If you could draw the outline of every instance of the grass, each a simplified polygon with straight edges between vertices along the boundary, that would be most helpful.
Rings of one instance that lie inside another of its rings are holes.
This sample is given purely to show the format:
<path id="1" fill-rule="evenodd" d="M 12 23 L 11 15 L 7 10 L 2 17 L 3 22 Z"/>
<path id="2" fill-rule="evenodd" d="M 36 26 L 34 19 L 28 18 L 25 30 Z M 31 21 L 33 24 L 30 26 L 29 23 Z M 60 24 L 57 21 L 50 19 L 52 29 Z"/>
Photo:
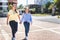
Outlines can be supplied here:
<path id="1" fill-rule="evenodd" d="M 60 15 L 57 15 L 57 18 L 60 18 Z"/>
<path id="2" fill-rule="evenodd" d="M 34 16 L 49 16 L 49 14 L 40 14 L 42 13 L 38 14 L 37 13 L 35 14 L 31 14 Z"/>

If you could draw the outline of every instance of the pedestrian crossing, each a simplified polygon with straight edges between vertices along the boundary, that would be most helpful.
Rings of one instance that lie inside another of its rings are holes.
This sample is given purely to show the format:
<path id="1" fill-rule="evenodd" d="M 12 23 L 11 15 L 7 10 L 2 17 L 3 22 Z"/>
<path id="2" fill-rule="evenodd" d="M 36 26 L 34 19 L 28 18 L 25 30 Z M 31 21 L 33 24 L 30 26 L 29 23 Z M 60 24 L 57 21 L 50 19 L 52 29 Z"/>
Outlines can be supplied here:
<path id="1" fill-rule="evenodd" d="M 34 26 L 36 26 L 40 28 L 42 28 L 42 30 L 47 30 L 53 32 L 57 34 L 60 34 L 60 32 L 58 31 L 56 31 L 56 29 L 60 29 L 60 26 L 55 27 L 53 28 L 54 27 L 51 28 L 41 27 L 40 24 L 36 24 L 40 21 L 37 21 L 37 23 L 34 23 Z M 35 22 L 36 22 L 36 21 L 35 20 Z M 54 29 L 55 29 L 55 30 L 54 31 Z"/>
<path id="2" fill-rule="evenodd" d="M 1 33 L 5 40 L 11 40 L 10 36 L 9 35 L 6 31 L 2 29 L 1 32 Z"/>
<path id="3" fill-rule="evenodd" d="M 38 27 L 36 28 L 40 28 L 38 29 L 30 30 L 30 34 L 31 33 L 37 32 L 35 33 L 42 31 L 47 30 L 55 33 L 60 35 L 60 32 L 58 31 L 53 30 L 56 29 L 60 29 L 60 27 L 50 28 L 48 28 L 40 26 L 40 23 L 39 21 L 34 21 L 37 22 L 35 23 L 33 23 L 31 28 Z M 8 36 L 12 33 L 7 33 L 6 30 L 5 31 L 2 27 L 1 29 L 2 25 L 0 25 L 0 35 L 2 35 L 3 39 L 6 40 L 11 40 L 11 36 Z M 24 34 L 24 31 L 20 31 L 18 30 L 17 34 Z M 38 22 L 39 22 L 39 24 L 37 24 Z M 19 29 L 21 28 L 20 26 Z M 0 40 L 2 40 L 1 38 Z"/>

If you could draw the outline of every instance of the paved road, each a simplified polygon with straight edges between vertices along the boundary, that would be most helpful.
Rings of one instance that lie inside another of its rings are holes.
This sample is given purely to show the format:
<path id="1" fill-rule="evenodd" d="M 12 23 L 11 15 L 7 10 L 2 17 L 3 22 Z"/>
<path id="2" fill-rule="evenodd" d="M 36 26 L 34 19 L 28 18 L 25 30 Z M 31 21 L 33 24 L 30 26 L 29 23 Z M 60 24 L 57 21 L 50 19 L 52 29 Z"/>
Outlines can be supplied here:
<path id="1" fill-rule="evenodd" d="M 59 24 L 48 22 L 41 21 L 35 20 L 34 16 L 33 18 L 33 23 L 30 28 L 29 39 L 30 40 L 60 40 L 60 24 Z M 11 29 L 9 25 L 6 25 L 6 18 L 0 18 L 0 40 L 11 40 L 11 36 L 12 38 L 11 33 Z M 19 24 L 18 31 L 16 34 L 16 40 L 22 40 L 24 37 L 24 28 L 22 24 Z"/>
<path id="2" fill-rule="evenodd" d="M 57 18 L 57 16 L 42 16 L 38 17 L 34 16 L 32 17 L 39 21 L 51 22 L 54 23 L 60 24 L 60 19 Z"/>

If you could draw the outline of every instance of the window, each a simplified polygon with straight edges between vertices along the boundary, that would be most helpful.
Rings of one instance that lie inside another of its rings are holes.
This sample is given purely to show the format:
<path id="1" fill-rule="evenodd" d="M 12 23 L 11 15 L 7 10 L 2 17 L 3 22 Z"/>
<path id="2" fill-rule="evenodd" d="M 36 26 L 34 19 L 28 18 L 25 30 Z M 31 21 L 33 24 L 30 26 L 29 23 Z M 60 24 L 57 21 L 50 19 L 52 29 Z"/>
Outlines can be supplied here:
<path id="1" fill-rule="evenodd" d="M 2 10 L 2 7 L 0 7 L 0 10 Z"/>
<path id="2" fill-rule="evenodd" d="M 3 11 L 6 12 L 8 11 L 7 7 L 3 7 Z"/>
<path id="3" fill-rule="evenodd" d="M 1 0 L 4 1 L 9 1 L 7 0 Z"/>
<path id="4" fill-rule="evenodd" d="M 2 5 L 2 2 L 0 2 L 0 5 Z"/>
<path id="5" fill-rule="evenodd" d="M 8 3 L 4 2 L 3 5 L 8 5 Z"/>

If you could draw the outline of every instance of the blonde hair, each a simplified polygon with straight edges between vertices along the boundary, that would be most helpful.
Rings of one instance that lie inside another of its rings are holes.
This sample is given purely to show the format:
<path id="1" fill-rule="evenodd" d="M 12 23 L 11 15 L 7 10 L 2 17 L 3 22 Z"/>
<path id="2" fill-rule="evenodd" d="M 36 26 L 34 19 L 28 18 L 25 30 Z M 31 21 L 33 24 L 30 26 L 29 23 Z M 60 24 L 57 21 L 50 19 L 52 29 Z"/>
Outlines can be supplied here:
<path id="1" fill-rule="evenodd" d="M 29 7 L 26 7 L 26 9 L 29 9 Z"/>

